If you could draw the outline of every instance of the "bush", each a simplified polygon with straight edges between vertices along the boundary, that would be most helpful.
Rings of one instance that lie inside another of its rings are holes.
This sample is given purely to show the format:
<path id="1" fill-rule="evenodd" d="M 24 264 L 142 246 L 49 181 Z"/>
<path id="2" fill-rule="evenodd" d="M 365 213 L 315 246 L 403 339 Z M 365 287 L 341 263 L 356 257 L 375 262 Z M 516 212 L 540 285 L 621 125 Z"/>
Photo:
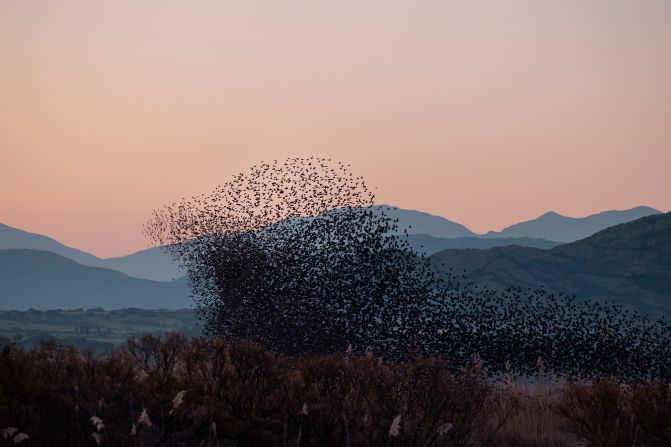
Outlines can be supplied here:
<path id="1" fill-rule="evenodd" d="M 23 351 L 13 342 L 0 350 L 0 428 L 14 427 L 30 436 L 23 445 L 58 446 L 102 444 L 111 446 L 132 444 L 180 446 L 201 445 L 222 445 L 226 442 L 245 445 L 356 446 L 360 445 L 433 446 L 470 446 L 485 445 L 494 438 L 498 425 L 491 424 L 490 409 L 496 396 L 478 363 L 455 374 L 450 373 L 445 362 L 437 358 L 417 357 L 402 363 L 389 363 L 372 356 L 333 355 L 299 358 L 279 357 L 245 341 L 230 345 L 223 340 L 188 340 L 179 334 L 171 334 L 162 339 L 149 335 L 129 340 L 127 348 L 96 358 L 91 353 L 46 342 L 31 351 Z M 390 436 L 390 426 L 399 415 L 398 433 Z M 15 434 L 0 441 L 11 442 Z"/>
<path id="2" fill-rule="evenodd" d="M 590 447 L 613 447 L 639 445 L 649 447 L 671 446 L 671 394 L 668 380 L 659 380 L 649 383 L 640 383 L 629 385 L 621 384 L 612 380 L 604 379 L 588 385 L 581 385 L 569 382 L 565 390 L 564 397 L 558 409 L 566 419 L 568 429 L 586 440 Z"/>
<path id="3" fill-rule="evenodd" d="M 248 342 L 229 343 L 221 339 L 187 339 L 183 335 L 171 334 L 161 338 L 149 335 L 128 340 L 127 347 L 95 358 L 90 351 L 47 343 L 27 352 L 13 342 L 0 348 L 0 430 L 0 446 L 13 444 L 27 435 L 20 444 L 49 447 L 90 445 L 121 446 L 269 446 L 473 446 L 511 447 L 516 446 L 573 446 L 568 437 L 527 433 L 520 421 L 530 415 L 520 411 L 521 397 L 514 388 L 499 388 L 484 372 L 479 360 L 454 373 L 444 359 L 416 355 L 404 362 L 391 362 L 369 355 L 336 354 L 295 358 L 276 355 Z M 529 394 L 523 406 L 539 416 L 537 420 L 555 427 L 561 423 L 593 446 L 668 446 L 671 438 L 671 395 L 668 381 L 624 385 L 611 380 L 602 380 L 589 385 L 568 382 L 558 404 L 541 404 L 547 396 Z M 562 439 L 562 444 L 543 440 Z"/>

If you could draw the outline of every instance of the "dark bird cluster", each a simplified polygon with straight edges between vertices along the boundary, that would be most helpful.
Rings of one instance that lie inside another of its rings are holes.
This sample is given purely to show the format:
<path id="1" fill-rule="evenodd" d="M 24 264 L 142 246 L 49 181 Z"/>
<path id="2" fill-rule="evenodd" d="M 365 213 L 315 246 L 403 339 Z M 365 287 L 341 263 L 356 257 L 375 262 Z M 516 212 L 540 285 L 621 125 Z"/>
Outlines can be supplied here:
<path id="1" fill-rule="evenodd" d="M 318 354 L 352 349 L 398 359 L 419 353 L 443 356 L 457 369 L 478 356 L 490 370 L 528 373 L 541 369 L 559 373 L 586 376 L 606 374 L 629 378 L 668 373 L 670 355 L 671 330 L 664 322 L 652 322 L 618 307 L 576 302 L 571 298 L 550 296 L 541 291 L 508 290 L 503 293 L 478 289 L 410 248 L 406 229 L 399 230 L 399 223 L 374 206 L 374 197 L 361 177 L 355 177 L 344 163 L 315 157 L 290 159 L 257 165 L 207 194 L 171 204 L 154 212 L 145 229 L 148 237 L 168 250 L 186 271 L 199 314 L 209 335 L 254 341 L 272 350 L 292 355 Z"/>

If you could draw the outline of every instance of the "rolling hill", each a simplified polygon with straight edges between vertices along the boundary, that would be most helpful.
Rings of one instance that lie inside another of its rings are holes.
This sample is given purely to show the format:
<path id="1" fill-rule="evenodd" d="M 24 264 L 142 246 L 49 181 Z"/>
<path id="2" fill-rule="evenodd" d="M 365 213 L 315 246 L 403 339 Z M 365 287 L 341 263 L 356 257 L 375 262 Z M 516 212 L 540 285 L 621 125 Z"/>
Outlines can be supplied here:
<path id="1" fill-rule="evenodd" d="M 45 251 L 57 254 L 86 266 L 112 269 L 136 278 L 167 282 L 183 276 L 170 256 L 163 252 L 160 247 L 151 248 L 120 257 L 102 259 L 94 255 L 67 246 L 50 237 L 25 231 L 6 225 L 0 224 L 0 250 L 9 249 L 28 249 Z"/>
<path id="2" fill-rule="evenodd" d="M 103 268 L 115 270 L 135 278 L 164 282 L 168 282 L 183 276 L 177 265 L 169 254 L 167 254 L 159 247 L 150 248 L 127 255 L 113 258 L 102 259 L 93 255 L 67 246 L 49 237 L 25 231 L 5 225 L 0 224 L 0 249 L 29 249 L 46 251 L 58 254 L 86 266 Z M 474 236 L 472 232 L 462 225 L 450 221 L 444 218 L 417 211 L 404 210 L 384 205 L 374 207 L 376 212 L 384 212 L 392 218 L 398 218 L 401 228 L 411 227 L 411 233 L 423 232 L 436 238 Z M 425 240 L 427 248 L 426 253 L 429 254 L 444 248 L 459 246 L 471 246 L 465 241 L 450 243 L 439 240 L 431 241 Z M 495 242 L 486 242 L 485 246 L 496 246 Z M 482 245 L 473 237 L 471 243 L 478 245 Z"/>
<path id="3" fill-rule="evenodd" d="M 373 207 L 374 212 L 383 213 L 394 219 L 398 219 L 398 226 L 401 231 L 407 229 L 409 234 L 425 234 L 441 238 L 473 237 L 477 235 L 464 226 L 440 216 L 436 216 L 431 214 L 419 211 L 403 209 L 388 205 L 378 205 Z"/>
<path id="4" fill-rule="evenodd" d="M 440 238 L 429 235 L 421 234 L 410 234 L 408 237 L 408 244 L 418 252 L 426 255 L 430 255 L 446 249 L 478 249 L 478 250 L 515 245 L 526 247 L 530 247 L 544 249 L 549 249 L 561 244 L 560 243 L 543 239 L 523 237 L 515 238 L 492 238 L 470 237 L 446 238 Z"/>
<path id="5" fill-rule="evenodd" d="M 501 247 L 484 250 L 445 250 L 435 254 L 430 258 L 444 268 L 451 268 L 456 271 L 467 270 L 466 276 L 474 283 L 492 288 L 504 288 L 510 286 L 535 287 L 544 286 L 548 291 L 573 293 L 580 299 L 612 300 L 646 312 L 671 316 L 671 212 L 641 218 L 631 222 L 617 225 L 575 242 L 558 246 L 549 250 L 515 246 Z"/>
<path id="6" fill-rule="evenodd" d="M 147 279 L 164 282 L 174 280 L 184 276 L 177 265 L 169 254 L 165 253 L 161 247 L 154 247 L 128 255 L 119 257 L 103 259 L 98 266 L 115 270 L 137 278 Z"/>
<path id="7" fill-rule="evenodd" d="M 77 249 L 69 247 L 50 237 L 26 231 L 6 225 L 0 223 L 0 250 L 9 249 L 29 249 L 46 251 L 60 255 L 84 265 L 98 265 L 101 261 L 101 259 L 93 255 Z"/>
<path id="8" fill-rule="evenodd" d="M 418 211 L 401 209 L 385 205 L 374 206 L 376 212 L 384 212 L 390 217 L 398 219 L 400 231 L 407 230 L 409 234 L 409 242 L 412 247 L 423 253 L 430 255 L 444 249 L 462 249 L 466 248 L 483 249 L 513 245 L 547 249 L 554 247 L 560 243 L 588 236 L 609 226 L 659 212 L 651 208 L 640 207 L 625 211 L 610 211 L 583 218 L 571 218 L 549 212 L 535 220 L 520 223 L 507 228 L 498 233 L 490 232 L 485 235 L 477 235 L 462 225 L 441 217 Z M 159 247 L 151 248 L 124 256 L 102 259 L 86 252 L 69 247 L 49 237 L 0 224 L 0 249 L 30 249 L 51 252 L 75 261 L 82 265 L 115 270 L 135 278 L 164 282 L 169 282 L 183 275 L 172 258 Z"/>
<path id="9" fill-rule="evenodd" d="M 660 214 L 660 211 L 649 207 L 641 206 L 628 210 L 620 211 L 615 210 L 603 212 L 585 217 L 576 218 L 564 216 L 552 211 L 532 220 L 522 222 L 508 227 L 499 232 L 489 232 L 482 236 L 490 238 L 513 237 L 525 237 L 538 238 L 566 243 L 582 239 L 612 226 L 632 221 L 647 216 Z"/>
<path id="10" fill-rule="evenodd" d="M 113 270 L 82 265 L 72 260 L 51 252 L 22 249 L 0 250 L 0 309 L 25 310 L 31 308 L 44 310 L 53 309 L 95 308 L 116 309 L 131 307 L 140 307 L 150 309 L 175 309 L 189 307 L 191 303 L 188 287 L 183 279 L 171 282 L 158 282 L 135 278 Z"/>

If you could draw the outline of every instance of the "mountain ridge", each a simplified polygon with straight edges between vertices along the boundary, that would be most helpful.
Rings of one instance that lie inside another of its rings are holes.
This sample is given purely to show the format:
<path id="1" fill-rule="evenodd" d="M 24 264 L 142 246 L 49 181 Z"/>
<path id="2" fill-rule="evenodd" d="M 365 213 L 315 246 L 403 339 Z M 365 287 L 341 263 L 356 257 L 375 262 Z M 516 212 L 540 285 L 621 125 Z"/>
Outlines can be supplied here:
<path id="1" fill-rule="evenodd" d="M 468 279 L 480 285 L 496 288 L 511 286 L 534 287 L 545 286 L 549 291 L 575 293 L 579 298 L 612 299 L 646 312 L 671 315 L 671 212 L 647 217 L 610 227 L 582 240 L 549 248 L 524 247 L 519 245 L 473 249 L 447 249 L 432 255 L 429 259 L 460 271 L 466 269 Z M 189 293 L 183 278 L 173 282 L 159 282 L 135 278 L 112 269 L 86 266 L 52 252 L 27 249 L 0 249 L 0 305 L 4 308 L 109 307 L 185 307 Z M 435 239 L 441 242 L 456 244 L 473 238 Z M 478 243 L 497 243 L 496 239 L 476 239 Z M 409 241 L 422 235 L 409 235 Z"/>
<path id="2" fill-rule="evenodd" d="M 189 291 L 183 279 L 171 282 L 159 282 L 135 278 L 114 270 L 97 267 L 86 266 L 58 254 L 46 251 L 27 249 L 5 249 L 0 251 L 0 308 L 7 310 L 25 310 L 31 307 L 42 310 L 58 308 L 97 308 L 118 309 L 128 307 L 140 307 L 152 309 L 164 308 L 169 309 L 184 308 L 190 306 Z"/>
<path id="3" fill-rule="evenodd" d="M 582 239 L 609 227 L 651 215 L 662 214 L 659 210 L 646 206 L 638 206 L 633 208 L 622 210 L 609 210 L 582 217 L 575 217 L 565 216 L 554 211 L 549 211 L 536 218 L 511 225 L 498 232 L 490 231 L 481 236 L 488 238 L 513 237 L 530 237 L 551 240 L 563 243 L 567 243 Z"/>
<path id="4" fill-rule="evenodd" d="M 556 220 L 569 222 L 569 226 L 585 220 L 598 220 L 596 226 L 589 227 L 588 232 L 605 228 L 623 220 L 630 220 L 639 214 L 660 213 L 655 209 L 643 206 L 621 211 L 616 210 L 606 211 L 581 218 L 574 218 L 563 216 L 553 211 L 546 212 L 539 218 L 509 226 L 500 232 L 491 232 L 481 235 L 474 233 L 465 226 L 440 216 L 420 211 L 404 209 L 389 205 L 375 205 L 374 210 L 399 221 L 399 233 L 403 234 L 403 229 L 408 231 L 410 245 L 419 252 L 428 255 L 447 248 L 469 248 L 488 249 L 496 246 L 517 245 L 545 248 L 550 248 L 567 241 L 551 238 L 557 231 L 542 230 L 518 231 L 516 229 L 542 224 L 543 220 Z M 136 278 L 165 282 L 169 282 L 183 275 L 175 261 L 160 247 L 152 247 L 126 255 L 104 259 L 61 243 L 51 237 L 0 224 L 0 249 L 31 249 L 49 251 L 74 260 L 83 265 L 95 267 L 112 269 Z M 546 237 L 540 237 L 517 233 L 541 234 Z"/>
<path id="5" fill-rule="evenodd" d="M 4 224 L 0 223 L 0 249 L 30 249 L 48 251 L 55 253 L 83 264 L 100 262 L 102 259 L 94 255 L 78 249 L 70 247 L 62 243 L 51 237 L 37 233 L 27 231 Z"/>
<path id="6" fill-rule="evenodd" d="M 444 217 L 421 211 L 401 208 L 386 204 L 372 206 L 377 213 L 384 212 L 386 216 L 394 219 L 398 219 L 399 230 L 402 231 L 407 229 L 409 233 L 416 234 L 428 234 L 436 237 L 445 238 L 468 237 L 473 237 L 478 236 L 465 226 Z"/>
<path id="7" fill-rule="evenodd" d="M 410 246 L 420 254 L 430 255 L 446 249 L 473 249 L 477 250 L 498 247 L 516 245 L 544 249 L 549 249 L 561 244 L 561 243 L 538 238 L 521 237 L 501 238 L 466 237 L 446 238 L 441 238 L 423 234 L 409 234 L 407 239 Z"/>
<path id="8" fill-rule="evenodd" d="M 671 316 L 671 212 L 648 216 L 629 222 L 612 226 L 582 240 L 560 245 L 548 250 L 511 246 L 480 250 L 445 250 L 432 255 L 431 259 L 445 269 L 451 268 L 459 272 L 466 270 L 466 277 L 477 285 L 497 289 L 512 287 L 543 287 L 552 292 L 564 292 L 576 295 L 579 299 L 612 300 L 650 313 Z"/>

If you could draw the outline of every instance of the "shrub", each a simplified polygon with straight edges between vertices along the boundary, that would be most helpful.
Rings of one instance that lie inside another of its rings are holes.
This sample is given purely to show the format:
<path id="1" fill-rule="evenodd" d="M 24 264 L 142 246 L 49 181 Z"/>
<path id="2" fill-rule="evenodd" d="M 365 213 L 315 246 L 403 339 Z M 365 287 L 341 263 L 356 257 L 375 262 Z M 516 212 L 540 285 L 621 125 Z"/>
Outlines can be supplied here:
<path id="1" fill-rule="evenodd" d="M 188 339 L 178 334 L 169 334 L 162 338 L 149 335 L 129 340 L 126 348 L 96 357 L 89 351 L 47 343 L 27 352 L 13 342 L 0 348 L 0 430 L 0 445 L 13 445 L 18 434 L 23 433 L 21 445 L 54 446 L 98 445 L 113 446 L 211 446 L 228 445 L 247 446 L 288 445 L 305 446 L 520 446 L 559 446 L 515 429 L 520 417 L 520 397 L 510 389 L 500 389 L 486 375 L 479 360 L 454 373 L 444 359 L 416 355 L 403 362 L 386 361 L 371 355 L 335 354 L 294 358 L 273 354 L 247 342 L 228 343 L 222 339 Z M 531 404 L 524 404 L 534 412 L 545 412 L 538 420 L 551 422 L 552 428 L 560 422 L 594 446 L 644 445 L 653 446 L 669 445 L 671 421 L 671 397 L 668 380 L 627 386 L 608 379 L 590 385 L 568 382 L 554 414 L 551 405 L 533 403 L 547 397 L 530 394 Z"/>
<path id="2" fill-rule="evenodd" d="M 611 447 L 639 445 L 649 447 L 659 447 L 671 445 L 671 394 L 668 380 L 658 380 L 653 382 L 628 385 L 618 383 L 612 380 L 604 379 L 593 383 L 580 385 L 570 382 L 565 389 L 564 398 L 557 410 L 566 418 L 568 429 L 586 440 L 591 447 L 606 446 Z"/>
<path id="3" fill-rule="evenodd" d="M 25 445 L 54 446 L 84 445 L 98 443 L 111 446 L 132 444 L 180 446 L 199 445 L 220 445 L 225 439 L 243 445 L 357 446 L 362 445 L 445 445 L 456 446 L 485 445 L 494 433 L 488 413 L 496 394 L 490 387 L 480 365 L 476 364 L 456 374 L 450 372 L 443 359 L 418 357 L 405 362 L 386 362 L 371 355 L 355 356 L 350 354 L 292 358 L 275 355 L 245 341 L 230 345 L 223 340 L 188 339 L 176 333 L 161 338 L 149 335 L 129 340 L 126 348 L 98 357 L 86 351 L 45 343 L 30 351 L 21 350 L 16 344 L 5 345 L 0 352 L 0 427 L 19 427 L 30 436 Z M 389 436 L 390 425 L 400 415 L 397 435 Z"/>

